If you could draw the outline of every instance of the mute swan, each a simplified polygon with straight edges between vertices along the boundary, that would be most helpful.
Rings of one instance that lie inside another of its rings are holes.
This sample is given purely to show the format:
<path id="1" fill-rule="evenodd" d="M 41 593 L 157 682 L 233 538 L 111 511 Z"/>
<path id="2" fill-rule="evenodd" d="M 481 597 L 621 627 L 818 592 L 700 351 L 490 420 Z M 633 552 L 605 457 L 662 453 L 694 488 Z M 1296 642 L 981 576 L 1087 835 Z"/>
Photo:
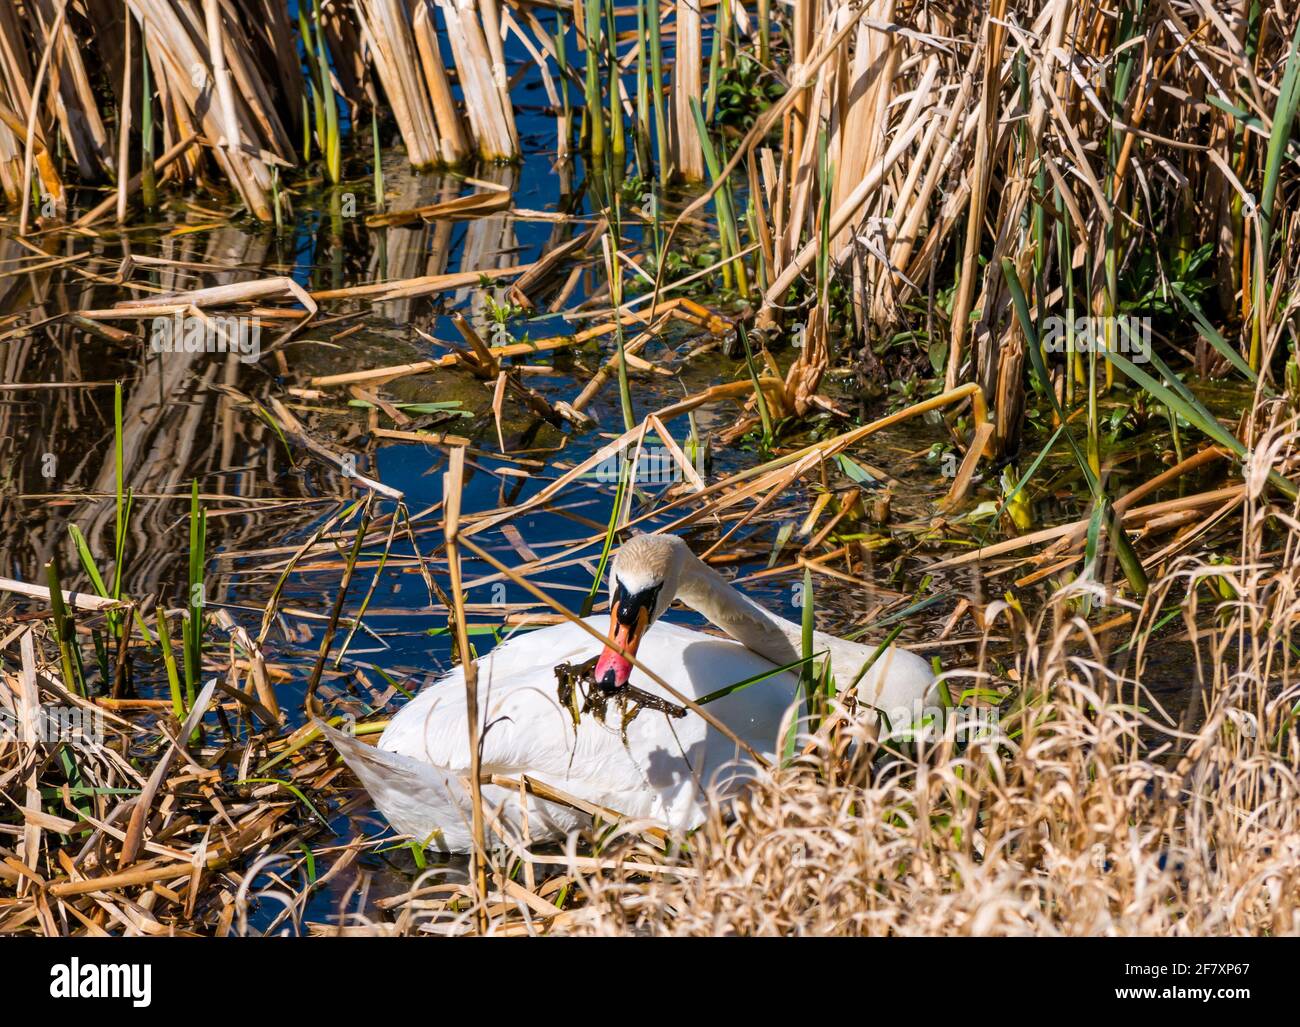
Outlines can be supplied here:
<path id="1" fill-rule="evenodd" d="M 606 723 L 592 713 L 582 716 L 576 731 L 569 710 L 559 703 L 554 666 L 591 659 L 600 644 L 576 624 L 567 622 L 513 637 L 477 661 L 483 775 L 528 776 L 580 798 L 634 818 L 648 818 L 671 828 L 689 829 L 704 819 L 704 788 L 730 789 L 754 771 L 740 760 L 737 745 L 693 712 L 678 720 L 645 708 L 622 730 L 613 708 Z M 763 610 L 695 556 L 682 540 L 672 535 L 640 535 L 624 543 L 611 564 L 609 637 L 692 700 L 801 658 L 801 627 Z M 463 670 L 459 667 L 425 688 L 394 716 L 374 748 L 327 727 L 323 729 L 394 829 L 428 846 L 454 852 L 471 850 L 470 799 L 465 785 L 469 764 Z M 782 719 L 797 698 L 798 675 L 786 671 L 712 702 L 708 710 L 767 759 L 779 750 Z M 858 698 L 886 711 L 909 711 L 930 699 L 935 682 L 928 662 L 911 652 L 891 646 L 858 684 Z M 588 820 L 568 806 L 528 797 L 528 837 L 533 841 L 561 838 Z M 816 632 L 815 651 L 827 651 L 838 686 L 847 689 L 875 648 Z M 595 677 L 606 688 L 631 684 L 660 696 L 664 691 L 607 645 L 596 664 Z M 518 831 L 520 814 L 517 791 L 488 784 L 482 787 L 485 815 Z M 675 597 L 731 636 L 725 640 L 659 620 Z"/>

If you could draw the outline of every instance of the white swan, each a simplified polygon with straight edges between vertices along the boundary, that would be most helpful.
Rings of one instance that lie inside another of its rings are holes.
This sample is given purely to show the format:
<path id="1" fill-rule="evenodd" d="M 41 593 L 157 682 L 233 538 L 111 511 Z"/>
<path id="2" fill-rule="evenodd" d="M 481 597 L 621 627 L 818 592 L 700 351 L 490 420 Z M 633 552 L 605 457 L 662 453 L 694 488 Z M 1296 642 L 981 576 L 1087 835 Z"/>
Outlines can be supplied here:
<path id="1" fill-rule="evenodd" d="M 616 704 L 611 703 L 607 724 L 591 712 L 581 717 L 578 729 L 557 696 L 556 664 L 584 662 L 596 654 L 600 643 L 574 623 L 564 623 L 512 637 L 477 662 L 483 775 L 526 775 L 579 798 L 635 818 L 649 818 L 670 828 L 687 829 L 702 822 L 705 787 L 726 791 L 752 772 L 735 743 L 692 712 L 680 719 L 646 708 L 622 730 Z M 741 594 L 672 535 L 641 535 L 622 545 L 611 566 L 609 636 L 691 700 L 800 659 L 801 626 L 774 616 Z M 388 821 L 402 834 L 447 852 L 471 849 L 470 801 L 466 786 L 469 762 L 463 670 L 459 667 L 425 688 L 392 719 L 375 748 L 334 730 L 324 729 Z M 707 709 L 767 759 L 779 750 L 782 719 L 795 701 L 799 675 L 786 671 L 712 702 Z M 932 699 L 935 680 L 925 659 L 893 646 L 882 654 L 858 685 L 858 698 L 882 710 L 909 710 Z M 587 820 L 571 807 L 528 797 L 528 837 L 533 841 L 561 838 Z M 847 689 L 875 648 L 816 632 L 815 650 L 828 652 L 838 687 Z M 596 679 L 615 689 L 627 683 L 669 699 L 660 687 L 607 646 L 596 665 Z M 518 831 L 521 819 L 517 791 L 487 784 L 482 788 L 485 816 Z M 675 597 L 730 635 L 732 641 L 659 621 Z"/>

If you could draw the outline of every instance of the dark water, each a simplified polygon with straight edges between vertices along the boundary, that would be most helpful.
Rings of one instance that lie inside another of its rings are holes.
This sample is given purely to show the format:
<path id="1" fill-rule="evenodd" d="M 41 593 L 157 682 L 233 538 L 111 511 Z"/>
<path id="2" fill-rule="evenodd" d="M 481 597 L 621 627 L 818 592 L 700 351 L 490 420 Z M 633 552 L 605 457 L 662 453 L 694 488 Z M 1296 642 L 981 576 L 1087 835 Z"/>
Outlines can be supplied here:
<path id="1" fill-rule="evenodd" d="M 226 388 L 265 404 L 273 394 L 287 401 L 316 438 L 357 459 L 357 470 L 404 492 L 425 557 L 438 548 L 436 517 L 418 517 L 441 500 L 445 453 L 423 445 L 377 440 L 366 435 L 367 411 L 346 405 L 347 391 L 330 388 L 320 399 L 293 400 L 284 389 L 310 387 L 310 377 L 413 361 L 447 353 L 415 332 L 461 342 L 449 315 L 459 311 L 490 336 L 487 297 L 504 304 L 507 289 L 471 287 L 412 300 L 333 304 L 283 349 L 287 374 L 269 356 L 248 365 L 226 355 L 152 353 L 138 339 L 121 345 L 94 338 L 63 322 L 44 326 L 0 345 L 5 385 L 76 382 L 77 387 L 0 391 L 0 467 L 4 467 L 0 574 L 42 582 L 41 566 L 56 552 L 75 587 L 86 588 L 66 526 L 78 524 L 105 566 L 113 547 L 113 380 L 123 379 L 125 480 L 136 491 L 125 593 L 182 606 L 186 570 L 189 483 L 197 479 L 209 517 L 208 606 L 225 610 L 255 636 L 285 559 L 357 494 L 336 471 L 296 449 L 292 464 L 276 435 Z M 69 267 L 0 277 L 0 332 L 69 311 L 107 307 L 131 294 L 109 280 L 127 253 L 226 269 L 138 268 L 132 277 L 169 291 L 284 274 L 310 290 L 532 261 L 554 240 L 584 227 L 498 215 L 468 222 L 369 229 L 370 182 L 363 176 L 330 193 L 295 195 L 295 215 L 281 233 L 246 220 L 229 223 L 176 202 L 158 225 L 91 240 L 50 237 L 51 256 L 91 252 L 93 279 Z M 1009 578 L 987 579 L 978 564 L 935 576 L 922 594 L 927 562 L 952 553 L 939 530 L 931 546 L 918 541 L 950 482 L 926 452 L 949 436 L 937 417 L 879 434 L 854 455 L 899 479 L 889 526 L 876 531 L 881 546 L 861 587 L 820 577 L 815 584 L 819 628 L 842 634 L 866 628 L 868 639 L 884 635 L 883 620 L 921 596 L 938 599 L 908 620 L 901 640 L 953 667 L 973 658 L 971 647 L 932 644 L 959 599 L 1000 596 Z M 320 697 L 336 712 L 371 715 L 393 682 L 412 692 L 450 664 L 445 610 L 431 607 L 408 542 L 398 536 L 361 630 L 334 671 L 344 631 L 336 639 Z M 617 386 L 612 381 L 588 409 L 599 427 L 584 434 L 543 423 L 508 398 L 502 427 L 509 458 L 473 455 L 461 506 L 468 514 L 524 501 L 623 428 Z M 276 687 L 290 726 L 302 723 L 304 690 L 340 578 L 341 555 L 316 553 L 288 579 L 278 604 L 284 613 L 267 638 L 266 658 L 293 675 Z M 555 126 L 538 83 L 530 83 L 536 106 L 519 112 L 526 159 L 518 167 L 478 168 L 474 176 L 511 187 L 516 209 L 592 213 L 593 199 L 582 187 L 582 168 L 555 166 Z M 638 417 L 712 384 L 746 377 L 744 365 L 716 351 L 685 360 L 707 338 L 682 324 L 641 354 L 673 376 L 636 374 L 632 391 Z M 470 436 L 480 451 L 498 450 L 489 389 L 461 368 L 404 378 L 378 390 L 394 402 L 456 404 L 468 414 L 430 427 Z M 564 513 L 537 510 L 513 523 L 538 558 L 602 533 L 614 499 L 613 484 L 588 479 L 559 497 Z M 408 852 L 371 852 L 307 904 L 305 920 L 332 921 L 358 870 L 371 876 L 370 899 L 407 888 L 414 868 Z M 814 496 L 794 491 L 733 538 L 728 565 L 739 577 L 762 573 L 782 524 L 802 520 Z M 610 339 L 573 353 L 543 353 L 519 361 L 552 369 L 523 379 L 551 402 L 574 399 L 612 348 Z M 454 176 L 413 174 L 395 149 L 384 158 L 390 210 L 417 206 L 479 189 Z M 510 613 L 541 609 L 512 583 L 487 580 L 470 588 L 471 620 L 486 632 Z M 600 547 L 597 541 L 581 551 L 585 561 L 545 571 L 535 580 L 576 610 L 590 587 Z M 357 835 L 378 836 L 385 826 L 364 798 L 312 842 L 323 874 L 334 846 Z M 775 611 L 797 618 L 798 576 L 747 580 L 747 594 Z M 554 316 L 514 317 L 507 326 L 514 339 L 567 335 L 591 322 Z M 1080 514 L 1065 462 L 1053 463 L 1064 484 L 1035 510 L 1040 525 Z M 709 481 L 764 459 L 751 442 L 713 449 Z M 1116 471 L 1129 486 L 1161 466 L 1153 434 Z M 739 409 L 723 402 L 696 411 L 694 428 L 702 438 L 731 424 Z M 367 545 L 343 615 L 355 611 L 374 573 L 379 547 Z M 847 381 L 829 393 L 853 412 L 886 410 L 890 396 L 867 401 Z M 9 234 L 0 234 L 0 271 L 9 272 L 30 256 Z M 160 668 L 138 667 L 140 695 L 158 698 L 168 694 Z M 507 538 L 494 530 L 478 538 L 508 565 L 523 560 Z M 595 264 L 565 305 L 570 309 L 604 281 Z M 277 902 L 260 904 L 251 925 L 262 930 L 281 912 Z M 702 547 L 719 537 L 718 527 L 705 524 L 690 536 Z M 680 444 L 692 430 L 684 415 L 666 424 Z M 1175 661 L 1168 670 L 1172 690 L 1185 689 L 1186 669 Z M 465 568 L 471 584 L 489 572 L 471 561 Z M 1030 607 L 1045 594 L 1041 586 L 1020 593 Z M 357 216 L 343 216 L 345 193 L 355 196 Z M 474 634 L 480 652 L 494 644 L 493 634 Z M 851 427 L 825 423 L 825 435 Z M 264 347 L 280 329 L 264 328 Z M 969 620 L 954 635 L 971 636 Z"/>

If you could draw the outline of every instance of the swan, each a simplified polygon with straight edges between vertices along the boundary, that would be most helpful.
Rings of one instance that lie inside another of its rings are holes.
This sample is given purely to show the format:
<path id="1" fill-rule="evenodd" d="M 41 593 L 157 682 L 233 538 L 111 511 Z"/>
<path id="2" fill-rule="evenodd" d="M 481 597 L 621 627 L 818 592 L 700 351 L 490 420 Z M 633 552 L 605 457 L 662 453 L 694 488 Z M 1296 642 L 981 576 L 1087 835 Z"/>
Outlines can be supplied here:
<path id="1" fill-rule="evenodd" d="M 613 703 L 605 720 L 592 713 L 582 715 L 576 728 L 570 710 L 559 701 L 555 666 L 595 657 L 600 644 L 576 623 L 568 622 L 514 636 L 477 661 L 482 775 L 527 776 L 590 803 L 681 831 L 698 825 L 706 814 L 705 790 L 712 787 L 724 794 L 755 773 L 735 742 L 693 712 L 680 719 L 645 707 L 626 726 Z M 677 536 L 645 534 L 623 543 L 611 564 L 608 637 L 691 700 L 799 660 L 803 629 L 751 601 L 699 558 Z M 463 668 L 458 667 L 427 686 L 392 718 L 375 747 L 320 724 L 390 824 L 402 835 L 447 853 L 471 851 L 471 801 L 467 788 L 469 760 Z M 783 720 L 797 699 L 798 674 L 784 671 L 709 703 L 708 710 L 766 759 L 779 752 Z M 900 647 L 886 648 L 858 685 L 858 698 L 879 710 L 909 712 L 934 699 L 935 681 L 928 661 Z M 591 820 L 569 806 L 528 797 L 526 837 L 533 842 L 560 839 Z M 594 679 L 607 691 L 631 685 L 667 699 L 662 689 L 615 649 L 605 645 L 595 666 Z M 854 680 L 875 648 L 816 632 L 813 649 L 826 652 L 841 690 Z M 518 790 L 485 783 L 482 792 L 486 820 L 523 837 Z M 660 620 L 676 597 L 731 637 L 724 639 Z M 599 618 L 586 619 L 599 630 Z"/>

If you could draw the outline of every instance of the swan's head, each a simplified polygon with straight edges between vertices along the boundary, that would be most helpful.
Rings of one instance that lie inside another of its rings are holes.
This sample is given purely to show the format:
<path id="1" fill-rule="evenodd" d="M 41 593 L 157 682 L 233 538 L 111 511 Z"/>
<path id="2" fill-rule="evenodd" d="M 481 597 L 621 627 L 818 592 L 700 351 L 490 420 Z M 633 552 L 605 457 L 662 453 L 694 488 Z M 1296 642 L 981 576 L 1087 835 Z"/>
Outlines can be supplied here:
<path id="1" fill-rule="evenodd" d="M 646 630 L 670 606 L 677 591 L 684 560 L 689 551 L 682 539 L 669 535 L 641 535 L 629 539 L 617 552 L 612 563 L 610 577 L 611 617 L 608 635 L 630 655 L 634 655 Z M 594 673 L 597 683 L 604 689 L 624 687 L 628 682 L 633 667 L 629 658 L 607 645 L 598 660 Z"/>

